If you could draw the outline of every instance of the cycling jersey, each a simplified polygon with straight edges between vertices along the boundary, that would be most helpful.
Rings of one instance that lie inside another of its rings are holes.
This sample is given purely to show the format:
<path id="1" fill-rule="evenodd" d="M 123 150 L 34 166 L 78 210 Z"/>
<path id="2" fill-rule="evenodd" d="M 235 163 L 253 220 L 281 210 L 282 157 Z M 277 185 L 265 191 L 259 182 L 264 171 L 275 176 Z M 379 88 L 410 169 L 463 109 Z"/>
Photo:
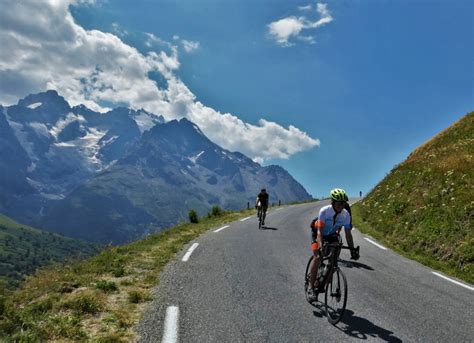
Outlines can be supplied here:
<path id="1" fill-rule="evenodd" d="M 344 227 L 346 231 L 352 229 L 351 217 L 348 211 L 344 209 L 337 215 L 331 204 L 321 208 L 319 214 L 317 218 L 316 227 L 323 230 L 323 236 L 327 236 L 335 234 L 341 227 Z"/>
<path id="2" fill-rule="evenodd" d="M 268 207 L 269 199 L 269 194 L 265 192 L 260 192 L 257 196 L 257 201 L 260 201 L 262 207 L 266 208 Z"/>

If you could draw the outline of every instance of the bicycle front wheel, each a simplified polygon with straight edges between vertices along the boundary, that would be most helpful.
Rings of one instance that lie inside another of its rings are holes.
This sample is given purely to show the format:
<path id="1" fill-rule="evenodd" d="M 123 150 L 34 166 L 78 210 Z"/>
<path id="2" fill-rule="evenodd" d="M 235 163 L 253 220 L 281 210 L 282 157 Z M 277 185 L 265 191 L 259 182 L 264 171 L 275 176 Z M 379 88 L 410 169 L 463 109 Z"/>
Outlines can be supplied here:
<path id="1" fill-rule="evenodd" d="M 305 279 L 304 288 L 306 299 L 310 304 L 311 302 L 308 296 L 308 289 L 310 281 L 311 276 L 310 267 L 312 261 L 314 257 L 312 254 L 307 264 L 306 270 L 305 273 Z"/>
<path id="2" fill-rule="evenodd" d="M 338 267 L 332 274 L 326 285 L 325 296 L 325 303 L 326 315 L 330 323 L 334 325 L 338 323 L 341 319 L 344 313 L 346 307 L 347 297 L 347 281 L 345 276 L 342 271 Z"/>

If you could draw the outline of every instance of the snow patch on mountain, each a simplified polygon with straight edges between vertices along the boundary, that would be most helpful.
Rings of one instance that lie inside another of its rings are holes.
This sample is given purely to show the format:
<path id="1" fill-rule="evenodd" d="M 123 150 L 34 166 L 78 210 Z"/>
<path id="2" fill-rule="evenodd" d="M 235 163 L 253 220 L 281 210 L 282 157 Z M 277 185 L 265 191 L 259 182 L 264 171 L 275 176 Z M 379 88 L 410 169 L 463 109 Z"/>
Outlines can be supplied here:
<path id="1" fill-rule="evenodd" d="M 87 164 L 86 168 L 93 172 L 95 172 L 102 169 L 104 163 L 97 157 L 100 147 L 99 142 L 104 136 L 107 133 L 101 130 L 91 127 L 88 130 L 86 135 L 75 140 L 66 142 L 58 142 L 53 145 L 55 149 L 50 149 L 47 156 L 51 159 L 57 154 L 62 152 L 61 148 L 62 149 L 67 149 L 76 150 L 81 158 Z"/>
<path id="2" fill-rule="evenodd" d="M 40 102 L 35 102 L 37 103 L 33 103 L 27 106 L 27 108 L 33 109 L 37 109 L 36 108 L 41 106 L 43 104 Z"/>
<path id="3" fill-rule="evenodd" d="M 27 172 L 30 173 L 32 173 L 36 168 L 36 163 L 32 162 L 27 168 Z"/>
<path id="4" fill-rule="evenodd" d="M 34 147 L 34 146 L 33 142 L 30 142 L 27 137 L 27 132 L 24 131 L 24 128 L 22 124 L 11 120 L 10 115 L 9 117 L 8 112 L 5 108 L 4 112 L 6 119 L 13 131 L 20 144 L 26 152 L 29 158 L 33 161 L 38 161 L 39 159 L 38 158 L 33 151 Z"/>
<path id="5" fill-rule="evenodd" d="M 85 118 L 81 115 L 78 115 L 71 112 L 69 112 L 64 119 L 62 119 L 58 120 L 55 124 L 49 131 L 52 136 L 55 137 L 56 140 L 63 129 L 72 122 L 77 121 L 81 122 L 82 123 L 87 122 Z"/>
<path id="6" fill-rule="evenodd" d="M 46 125 L 42 123 L 36 122 L 33 122 L 26 124 L 30 127 L 35 131 L 38 136 L 43 136 L 50 139 L 51 135 Z"/>
<path id="7" fill-rule="evenodd" d="M 198 155 L 192 157 L 188 157 L 189 160 L 194 164 L 196 164 L 196 160 L 206 151 L 201 151 L 201 152 L 197 154 Z"/>
<path id="8" fill-rule="evenodd" d="M 193 128 L 201 135 L 204 136 L 204 135 L 200 129 L 199 128 L 199 127 L 193 124 Z"/>
<path id="9" fill-rule="evenodd" d="M 143 111 L 139 111 L 138 114 L 133 117 L 139 128 L 141 135 L 144 132 L 149 130 L 157 124 L 159 124 L 163 122 L 160 117 L 156 116 L 156 115 Z"/>

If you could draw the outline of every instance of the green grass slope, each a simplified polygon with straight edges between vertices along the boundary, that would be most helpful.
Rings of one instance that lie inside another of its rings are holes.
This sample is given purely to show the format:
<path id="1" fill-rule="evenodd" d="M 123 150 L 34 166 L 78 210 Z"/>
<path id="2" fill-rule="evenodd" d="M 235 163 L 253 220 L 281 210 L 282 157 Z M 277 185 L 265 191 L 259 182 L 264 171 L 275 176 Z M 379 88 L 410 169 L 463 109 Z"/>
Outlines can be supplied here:
<path id="1" fill-rule="evenodd" d="M 0 284 L 9 288 L 17 287 L 22 280 L 28 275 L 32 274 L 37 268 L 56 262 L 62 262 L 69 258 L 86 257 L 96 254 L 99 250 L 99 246 L 73 239 L 68 238 L 52 233 L 31 228 L 17 223 L 5 216 L 0 214 Z"/>
<path id="2" fill-rule="evenodd" d="M 354 206 L 354 222 L 361 230 L 372 235 L 397 251 L 420 262 L 468 281 L 474 284 L 474 196 L 474 112 L 470 112 L 457 122 L 412 152 L 404 162 L 397 166 L 360 202 Z"/>
<path id="3" fill-rule="evenodd" d="M 185 223 L 159 233 L 153 234 L 142 240 L 118 247 L 110 247 L 90 259 L 65 265 L 53 265 L 41 269 L 23 283 L 20 288 L 0 298 L 0 341 L 11 342 L 41 342 L 46 341 L 69 342 L 85 341 L 89 342 L 128 342 L 137 340 L 133 329 L 144 312 L 147 304 L 152 298 L 151 290 L 158 283 L 160 274 L 165 265 L 182 249 L 185 244 L 213 227 L 217 227 L 249 215 L 255 215 L 255 209 L 238 212 L 215 212 L 202 219 L 196 224 Z"/>

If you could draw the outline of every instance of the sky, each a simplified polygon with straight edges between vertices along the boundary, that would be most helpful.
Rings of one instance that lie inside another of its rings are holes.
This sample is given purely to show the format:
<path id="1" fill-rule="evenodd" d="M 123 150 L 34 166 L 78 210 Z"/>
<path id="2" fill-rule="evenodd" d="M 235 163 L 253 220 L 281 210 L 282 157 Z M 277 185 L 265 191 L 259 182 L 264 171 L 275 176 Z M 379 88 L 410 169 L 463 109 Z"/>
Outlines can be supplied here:
<path id="1" fill-rule="evenodd" d="M 171 120 L 186 117 L 196 123 L 211 140 L 231 151 L 240 151 L 263 165 L 277 164 L 282 166 L 315 197 L 324 197 L 334 187 L 344 188 L 352 196 L 368 192 L 415 148 L 474 109 L 474 1 L 406 0 L 295 1 L 291 0 L 164 0 L 160 1 L 90 0 L 74 0 L 27 1 L 1 0 L 0 23 L 0 103 L 9 106 L 28 94 L 55 88 L 71 105 L 84 104 L 92 109 L 104 112 L 116 106 L 143 108 Z"/>

